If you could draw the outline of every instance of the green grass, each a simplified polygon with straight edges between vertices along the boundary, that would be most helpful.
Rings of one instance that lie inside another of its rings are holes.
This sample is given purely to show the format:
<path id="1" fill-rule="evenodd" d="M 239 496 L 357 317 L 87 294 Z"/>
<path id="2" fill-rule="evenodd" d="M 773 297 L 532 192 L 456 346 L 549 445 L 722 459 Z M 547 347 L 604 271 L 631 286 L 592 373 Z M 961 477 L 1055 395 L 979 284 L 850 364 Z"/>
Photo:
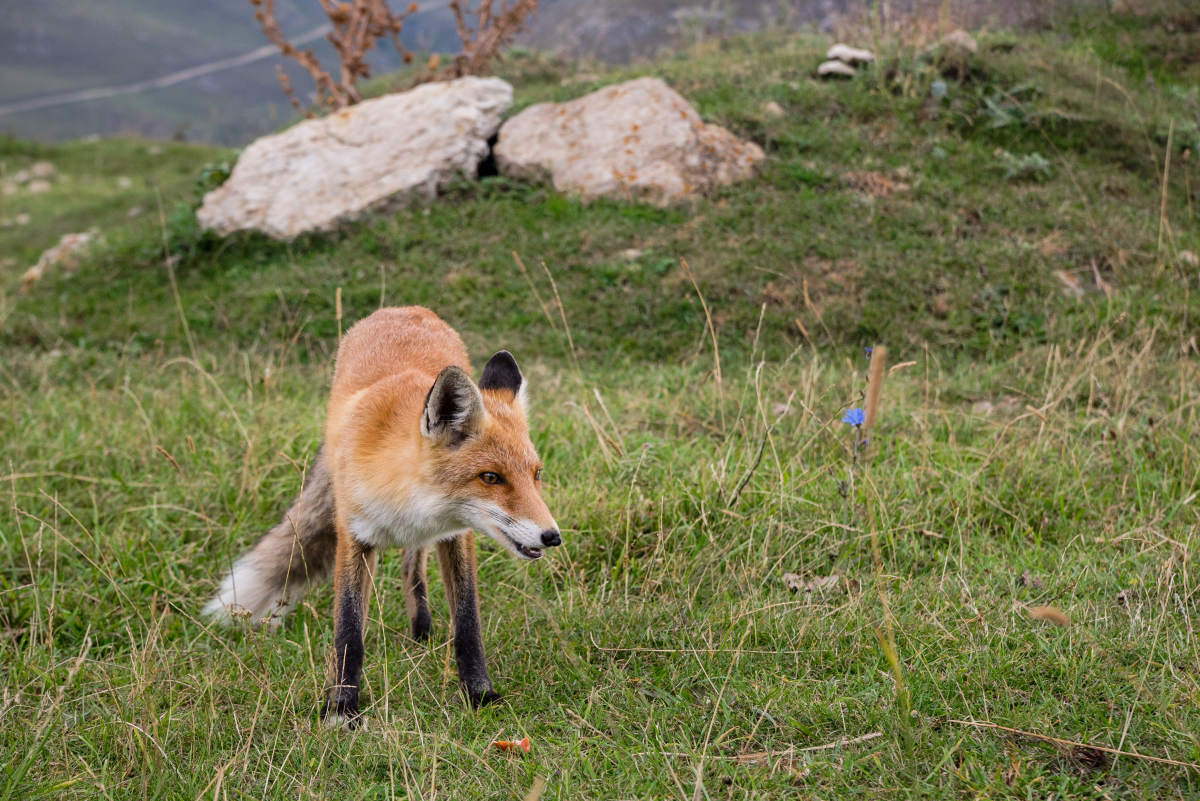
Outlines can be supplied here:
<path id="1" fill-rule="evenodd" d="M 171 156 L 176 184 L 161 176 L 180 305 L 163 265 L 159 219 L 97 218 L 109 242 L 69 277 L 54 272 L 26 295 L 15 294 L 23 263 L 6 268 L 2 329 L 0 573 L 0 798 L 523 798 L 537 775 L 549 780 L 545 798 L 1196 798 L 1198 772 L 1142 757 L 1200 763 L 1195 592 L 1197 358 L 1192 175 L 1175 150 L 1162 248 L 1158 245 L 1166 126 L 1183 124 L 1186 101 L 1152 96 L 1111 66 L 1096 93 L 1096 60 L 1080 38 L 986 37 L 978 66 L 936 110 L 924 101 L 931 74 L 903 57 L 898 89 L 873 74 L 853 83 L 817 84 L 807 77 L 824 43 L 771 33 L 699 47 L 690 56 L 602 78 L 661 73 L 711 118 L 763 143 L 770 156 L 762 176 L 688 208 L 659 210 L 608 202 L 585 207 L 546 188 L 498 180 L 462 184 L 436 203 L 283 246 L 248 235 L 216 241 L 189 221 L 195 170 L 225 154 L 190 149 Z M 458 328 L 478 362 L 500 346 L 515 351 L 533 386 L 535 440 L 546 463 L 547 498 L 566 543 L 536 564 L 517 564 L 489 542 L 480 543 L 482 612 L 492 677 L 509 703 L 474 713 L 460 702 L 449 656 L 446 605 L 433 576 L 434 644 L 409 642 L 395 553 L 381 560 L 367 638 L 367 728 L 351 736 L 322 730 L 317 719 L 332 631 L 330 588 L 320 587 L 278 633 L 210 630 L 195 616 L 233 558 L 280 515 L 318 443 L 338 331 L 332 303 L 342 287 L 348 325 L 383 303 L 426 303 Z M 865 344 L 888 344 L 891 363 L 916 362 L 888 376 L 880 427 L 856 456 L 840 414 L 862 400 Z M 519 105 L 588 91 L 561 81 L 563 65 L 533 57 L 516 64 Z M 956 721 L 977 721 L 1128 752 L 1115 761 Z M 912 187 L 887 197 L 864 196 L 845 173 L 869 171 Z M 71 226 L 90 221 L 86 203 L 55 191 L 42 197 Z M 721 352 L 720 383 L 703 311 L 679 258 L 687 258 L 712 313 Z M 1048 160 L 1049 174 L 1007 178 L 1005 153 Z M 831 589 L 791 593 L 782 575 L 840 578 Z M 1065 629 L 1031 619 L 1031 607 L 1054 606 L 1072 617 Z M 530 756 L 500 754 L 490 741 L 529 735 Z M 141 159 L 147 143 L 105 142 L 86 146 Z M 578 355 L 570 359 L 550 272 Z M 1082 297 L 1066 295 L 1056 269 L 1078 279 Z M 548 316 L 511 258 L 519 252 Z M 788 110 L 782 120 L 761 113 L 768 98 Z M 186 315 L 196 352 L 185 342 L 178 309 Z"/>

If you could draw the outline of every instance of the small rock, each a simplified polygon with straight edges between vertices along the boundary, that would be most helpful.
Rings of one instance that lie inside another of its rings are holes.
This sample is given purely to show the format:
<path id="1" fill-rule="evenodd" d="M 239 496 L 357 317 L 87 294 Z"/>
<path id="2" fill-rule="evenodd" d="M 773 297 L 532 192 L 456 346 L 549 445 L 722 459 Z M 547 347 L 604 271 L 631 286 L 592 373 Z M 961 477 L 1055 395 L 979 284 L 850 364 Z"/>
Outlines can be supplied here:
<path id="1" fill-rule="evenodd" d="M 30 182 L 28 186 L 28 191 L 32 194 L 39 194 L 47 192 L 51 189 L 51 184 L 49 181 L 42 179 L 38 179 Z"/>
<path id="2" fill-rule="evenodd" d="M 854 68 L 839 60 L 831 60 L 823 63 L 817 68 L 817 76 L 826 78 L 835 77 L 853 77 L 857 74 Z"/>
<path id="3" fill-rule="evenodd" d="M 1178 253 L 1179 260 L 1185 265 L 1191 267 L 1195 267 L 1200 266 L 1200 258 L 1192 251 L 1185 250 Z"/>
<path id="4" fill-rule="evenodd" d="M 58 171 L 52 162 L 42 160 L 34 163 L 29 171 L 34 178 L 48 179 L 54 177 Z"/>
<path id="5" fill-rule="evenodd" d="M 976 41 L 968 32 L 963 29 L 957 29 L 944 37 L 940 42 L 941 46 L 952 52 L 967 56 L 975 55 L 978 51 L 978 45 Z"/>
<path id="6" fill-rule="evenodd" d="M 975 39 L 966 31 L 962 29 L 957 29 L 922 51 L 923 56 L 940 61 L 943 67 L 956 67 L 962 70 L 970 59 L 978 52 L 978 45 Z"/>
<path id="7" fill-rule="evenodd" d="M 31 180 L 32 175 L 30 170 L 26 169 L 21 169 L 12 176 L 12 180 L 18 184 L 23 184 Z"/>
<path id="8" fill-rule="evenodd" d="M 1036 589 L 1045 589 L 1044 584 L 1041 579 L 1033 575 L 1031 571 L 1027 569 L 1018 577 L 1018 584 L 1023 587 L 1030 587 Z"/>
<path id="9" fill-rule="evenodd" d="M 792 573 L 786 573 L 781 577 L 789 590 L 794 593 L 802 590 L 807 593 L 822 592 L 836 587 L 842 576 L 834 575 L 816 577 L 806 582 L 802 581 L 798 574 Z"/>
<path id="10" fill-rule="evenodd" d="M 30 213 L 20 213 L 15 216 L 15 221 L 17 225 L 26 225 L 30 223 L 32 219 Z"/>
<path id="11" fill-rule="evenodd" d="M 557 191 L 578 194 L 585 203 L 600 197 L 641 200 L 662 206 L 703 195 L 720 186 L 751 177 L 766 154 L 757 144 L 741 141 L 721 126 L 705 123 L 695 109 L 682 97 L 658 78 L 645 77 L 602 89 L 570 102 L 536 104 L 503 124 L 494 152 L 500 173 L 516 179 L 549 175 Z"/>
<path id="12" fill-rule="evenodd" d="M 987 400 L 976 401 L 972 406 L 973 413 L 980 414 L 985 416 L 993 412 L 994 406 L 991 401 Z"/>
<path id="13" fill-rule="evenodd" d="M 95 231 L 82 233 L 64 235 L 58 245 L 48 249 L 42 253 L 36 265 L 28 269 L 22 277 L 22 291 L 27 293 L 44 275 L 46 270 L 61 265 L 70 270 L 77 266 L 79 256 L 83 250 L 101 239 Z"/>
<path id="14" fill-rule="evenodd" d="M 143 213 L 144 209 L 140 206 L 135 205 L 127 211 L 127 216 L 131 218 L 137 217 Z"/>
<path id="15" fill-rule="evenodd" d="M 763 104 L 763 110 L 768 116 L 777 117 L 784 117 L 786 113 L 782 107 L 776 101 L 769 101 Z"/>
<path id="16" fill-rule="evenodd" d="M 1054 271 L 1054 275 L 1061 284 L 1063 293 L 1069 297 L 1080 298 L 1084 296 L 1084 289 L 1082 284 L 1078 278 L 1071 273 L 1065 270 L 1060 269 Z"/>
<path id="17" fill-rule="evenodd" d="M 132 187 L 133 181 L 128 177 L 123 176 L 118 178 L 117 182 L 120 189 L 128 189 Z"/>
<path id="18" fill-rule="evenodd" d="M 845 173 L 841 176 L 843 183 L 856 190 L 872 197 L 889 197 L 896 193 L 906 192 L 911 188 L 907 183 L 893 181 L 882 173 L 871 171 L 852 171 Z"/>
<path id="19" fill-rule="evenodd" d="M 941 80 L 936 80 L 931 83 L 930 88 L 931 94 L 934 98 L 939 99 L 946 97 L 948 90 L 946 82 Z"/>
<path id="20" fill-rule="evenodd" d="M 633 261 L 639 258 L 643 255 L 643 251 L 635 248 L 630 248 L 622 251 L 622 257 L 629 261 Z"/>
<path id="21" fill-rule="evenodd" d="M 779 418 L 789 413 L 789 405 L 778 401 L 773 408 L 774 417 Z"/>
<path id="22" fill-rule="evenodd" d="M 147 153 L 152 156 L 161 155 L 163 152 L 163 148 L 157 145 L 153 145 L 147 148 Z"/>
<path id="23" fill-rule="evenodd" d="M 874 62 L 876 57 L 874 53 L 868 50 L 855 48 L 844 44 L 839 43 L 834 45 L 826 52 L 826 60 L 837 60 L 852 65 L 856 65 L 862 63 Z"/>

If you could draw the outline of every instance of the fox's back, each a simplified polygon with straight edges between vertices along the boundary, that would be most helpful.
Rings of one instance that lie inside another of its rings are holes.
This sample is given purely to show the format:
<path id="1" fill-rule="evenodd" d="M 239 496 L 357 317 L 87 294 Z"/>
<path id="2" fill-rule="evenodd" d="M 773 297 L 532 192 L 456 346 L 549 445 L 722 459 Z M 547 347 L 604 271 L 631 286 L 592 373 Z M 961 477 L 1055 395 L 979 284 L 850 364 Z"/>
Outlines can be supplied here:
<path id="1" fill-rule="evenodd" d="M 412 306 L 381 309 L 353 326 L 346 334 L 338 351 L 333 390 L 338 395 L 353 394 L 389 376 L 408 371 L 415 371 L 429 376 L 430 382 L 447 366 L 455 365 L 470 373 L 469 358 L 460 336 L 433 312 L 423 307 Z"/>

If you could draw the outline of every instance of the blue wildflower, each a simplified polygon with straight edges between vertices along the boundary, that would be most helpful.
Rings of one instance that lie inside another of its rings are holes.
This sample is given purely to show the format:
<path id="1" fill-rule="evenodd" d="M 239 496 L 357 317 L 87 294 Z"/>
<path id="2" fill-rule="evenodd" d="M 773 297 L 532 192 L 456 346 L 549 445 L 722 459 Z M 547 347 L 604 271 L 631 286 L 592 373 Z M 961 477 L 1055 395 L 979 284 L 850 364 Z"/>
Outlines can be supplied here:
<path id="1" fill-rule="evenodd" d="M 842 422 L 857 427 L 862 426 L 865 422 L 865 413 L 863 409 L 859 408 L 851 408 L 845 412 L 842 418 Z"/>
<path id="2" fill-rule="evenodd" d="M 873 353 L 873 347 L 869 346 L 864 348 L 865 356 L 868 361 L 872 359 Z"/>

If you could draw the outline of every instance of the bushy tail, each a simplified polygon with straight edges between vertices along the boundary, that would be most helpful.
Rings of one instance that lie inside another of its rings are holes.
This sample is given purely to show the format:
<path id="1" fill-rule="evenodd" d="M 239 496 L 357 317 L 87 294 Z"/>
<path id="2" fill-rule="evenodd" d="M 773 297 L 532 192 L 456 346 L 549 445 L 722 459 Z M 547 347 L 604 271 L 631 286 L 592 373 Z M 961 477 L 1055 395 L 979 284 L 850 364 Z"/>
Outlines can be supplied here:
<path id="1" fill-rule="evenodd" d="M 309 468 L 300 495 L 278 524 L 263 536 L 253 548 L 238 559 L 217 593 L 204 608 L 204 614 L 221 623 L 228 623 L 234 618 L 246 618 L 253 624 L 279 625 L 285 614 L 297 605 L 310 585 L 325 579 L 332 571 L 335 560 L 337 538 L 333 486 L 323 447 Z"/>

